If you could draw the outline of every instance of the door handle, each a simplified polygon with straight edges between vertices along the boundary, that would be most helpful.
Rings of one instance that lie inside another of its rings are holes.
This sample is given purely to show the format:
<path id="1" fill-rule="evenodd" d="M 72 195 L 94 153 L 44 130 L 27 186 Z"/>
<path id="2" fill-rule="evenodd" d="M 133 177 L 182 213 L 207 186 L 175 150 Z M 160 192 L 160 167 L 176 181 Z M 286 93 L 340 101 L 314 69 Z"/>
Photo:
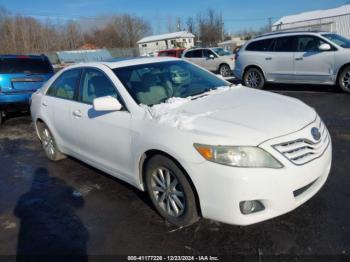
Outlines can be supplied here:
<path id="1" fill-rule="evenodd" d="M 266 57 L 265 60 L 270 61 L 268 60 L 272 60 L 272 57 Z"/>
<path id="2" fill-rule="evenodd" d="M 74 116 L 79 118 L 82 117 L 82 114 L 80 110 L 76 110 L 77 111 L 73 111 L 72 115 L 73 113 Z"/>
<path id="3" fill-rule="evenodd" d="M 299 61 L 303 60 L 303 58 L 297 58 L 294 60 Z"/>
<path id="4" fill-rule="evenodd" d="M 45 108 L 46 107 L 49 105 L 44 101 L 43 100 L 42 104 Z"/>

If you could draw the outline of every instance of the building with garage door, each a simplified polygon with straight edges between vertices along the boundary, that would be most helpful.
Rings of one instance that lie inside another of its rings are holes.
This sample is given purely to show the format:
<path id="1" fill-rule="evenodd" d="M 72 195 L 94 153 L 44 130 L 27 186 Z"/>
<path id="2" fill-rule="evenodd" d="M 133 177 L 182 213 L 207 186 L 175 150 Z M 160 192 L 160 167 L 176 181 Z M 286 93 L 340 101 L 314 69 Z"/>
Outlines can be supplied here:
<path id="1" fill-rule="evenodd" d="M 137 42 L 139 46 L 140 55 L 143 56 L 158 52 L 158 51 L 166 49 L 181 48 L 190 48 L 194 46 L 194 40 L 195 36 L 191 33 L 186 31 L 180 31 L 178 32 L 169 33 L 167 34 L 155 35 L 143 38 Z"/>
<path id="2" fill-rule="evenodd" d="M 275 31 L 301 30 L 305 30 L 309 31 L 313 30 L 326 31 L 337 33 L 346 37 L 350 39 L 350 4 L 335 8 L 323 10 L 319 10 L 302 13 L 283 17 L 273 24 L 272 30 Z"/>

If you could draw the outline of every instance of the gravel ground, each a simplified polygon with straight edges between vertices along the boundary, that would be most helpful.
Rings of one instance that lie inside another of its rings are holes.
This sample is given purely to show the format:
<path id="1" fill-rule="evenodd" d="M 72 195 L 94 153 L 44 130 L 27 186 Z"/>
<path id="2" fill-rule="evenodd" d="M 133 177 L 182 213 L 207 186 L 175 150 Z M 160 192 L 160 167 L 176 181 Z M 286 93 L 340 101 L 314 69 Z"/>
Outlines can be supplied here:
<path id="1" fill-rule="evenodd" d="M 315 108 L 327 124 L 333 140 L 334 154 L 333 166 L 327 183 L 315 197 L 297 209 L 278 218 L 247 227 L 232 226 L 203 219 L 193 226 L 178 229 L 164 221 L 155 211 L 148 199 L 147 195 L 116 179 L 70 157 L 55 164 L 47 160 L 35 135 L 29 115 L 14 116 L 8 119 L 0 129 L 0 255 L 13 255 L 6 258 L 12 259 L 17 254 L 70 254 L 91 255 L 110 255 L 117 254 L 130 255 L 145 254 L 198 255 L 202 254 L 215 255 L 250 255 L 253 261 L 263 261 L 264 256 L 273 255 L 292 255 L 302 259 L 311 254 L 324 255 L 345 255 L 343 261 L 348 261 L 350 250 L 350 157 L 350 110 L 349 95 L 332 91 L 331 87 L 283 86 L 279 88 L 271 86 L 269 90 L 298 98 Z M 327 261 L 331 261 L 336 257 L 330 256 Z"/>

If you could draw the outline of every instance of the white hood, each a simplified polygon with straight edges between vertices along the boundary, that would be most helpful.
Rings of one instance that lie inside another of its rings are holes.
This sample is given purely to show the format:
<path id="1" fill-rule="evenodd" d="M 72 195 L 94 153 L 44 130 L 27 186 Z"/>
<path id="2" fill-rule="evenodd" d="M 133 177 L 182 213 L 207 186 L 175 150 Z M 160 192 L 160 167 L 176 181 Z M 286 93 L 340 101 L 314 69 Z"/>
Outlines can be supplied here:
<path id="1" fill-rule="evenodd" d="M 243 87 L 235 87 L 228 90 L 215 93 L 193 100 L 188 99 L 175 101 L 175 105 L 170 103 L 166 110 L 157 110 L 160 115 L 155 114 L 156 107 L 152 114 L 162 124 L 167 124 L 185 130 L 212 137 L 229 138 L 234 144 L 247 145 L 257 145 L 266 140 L 291 133 L 300 130 L 311 122 L 316 118 L 316 112 L 307 105 L 296 99 L 264 91 L 261 91 Z"/>

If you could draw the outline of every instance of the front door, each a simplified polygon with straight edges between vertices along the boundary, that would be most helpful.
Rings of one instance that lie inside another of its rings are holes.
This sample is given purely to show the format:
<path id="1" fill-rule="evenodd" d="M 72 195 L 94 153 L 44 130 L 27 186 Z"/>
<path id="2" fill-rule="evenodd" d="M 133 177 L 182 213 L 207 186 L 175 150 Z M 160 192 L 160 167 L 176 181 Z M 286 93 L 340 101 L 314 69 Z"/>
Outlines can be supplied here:
<path id="1" fill-rule="evenodd" d="M 86 68 L 83 73 L 82 79 L 80 84 L 78 100 L 71 108 L 71 113 L 73 117 L 73 124 L 77 132 L 77 139 L 80 145 L 81 156 L 96 166 L 108 172 L 128 178 L 129 170 L 131 164 L 130 159 L 131 131 L 130 132 L 131 115 L 126 109 L 124 104 L 124 109 L 120 111 L 114 111 L 98 112 L 93 109 L 93 99 L 106 96 L 113 96 L 122 102 L 120 97 L 116 88 L 107 75 L 101 70 L 93 68 Z"/>
<path id="2" fill-rule="evenodd" d="M 299 36 L 297 43 L 297 50 L 295 53 L 295 81 L 301 83 L 327 83 L 332 82 L 332 77 L 334 73 L 335 51 L 333 48 L 328 51 L 323 51 L 319 50 L 319 45 L 326 43 L 325 41 L 318 37 L 309 35 Z"/>

